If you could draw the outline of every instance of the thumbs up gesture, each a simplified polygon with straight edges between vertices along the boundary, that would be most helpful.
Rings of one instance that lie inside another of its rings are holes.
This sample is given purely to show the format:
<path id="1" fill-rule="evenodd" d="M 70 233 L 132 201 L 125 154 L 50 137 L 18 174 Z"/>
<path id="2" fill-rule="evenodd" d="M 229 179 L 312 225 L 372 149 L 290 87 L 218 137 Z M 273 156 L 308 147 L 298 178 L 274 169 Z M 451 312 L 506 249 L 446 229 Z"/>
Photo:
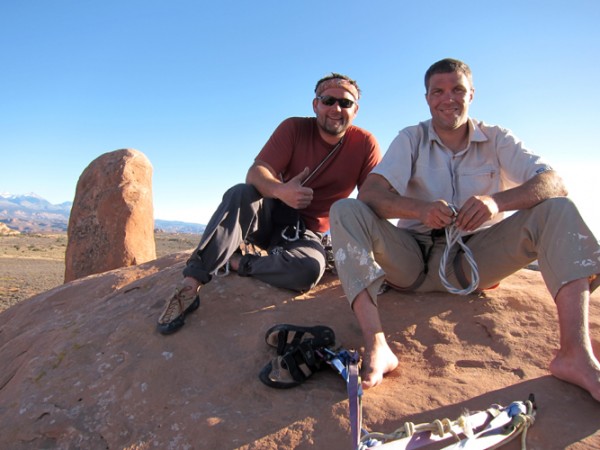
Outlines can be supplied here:
<path id="1" fill-rule="evenodd" d="M 313 196 L 313 190 L 310 188 L 302 186 L 302 182 L 309 174 L 309 169 L 307 166 L 304 170 L 286 182 L 281 185 L 278 195 L 278 198 L 289 206 L 296 209 L 304 209 L 312 202 Z"/>

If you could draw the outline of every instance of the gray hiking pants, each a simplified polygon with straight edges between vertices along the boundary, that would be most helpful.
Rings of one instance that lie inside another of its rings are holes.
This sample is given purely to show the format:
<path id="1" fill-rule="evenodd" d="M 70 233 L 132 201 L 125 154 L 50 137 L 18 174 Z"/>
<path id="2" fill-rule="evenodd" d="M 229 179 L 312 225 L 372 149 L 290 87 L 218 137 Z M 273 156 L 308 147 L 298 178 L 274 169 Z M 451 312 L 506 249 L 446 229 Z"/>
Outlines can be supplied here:
<path id="1" fill-rule="evenodd" d="M 183 275 L 195 278 L 204 285 L 211 280 L 211 274 L 224 265 L 243 242 L 252 243 L 267 251 L 267 256 L 244 254 L 237 273 L 242 276 L 251 276 L 277 287 L 285 288 L 300 292 L 308 291 L 316 285 L 324 273 L 326 263 L 324 249 L 321 243 L 322 234 L 306 230 L 303 237 L 293 242 L 287 241 L 281 237 L 281 230 L 273 227 L 271 215 L 274 201 L 264 197 L 251 185 L 247 184 L 238 184 L 229 189 L 224 195 L 221 203 L 209 221 L 198 246 L 187 262 Z"/>
<path id="2" fill-rule="evenodd" d="M 519 211 L 490 227 L 463 238 L 477 263 L 480 280 L 479 289 L 486 289 L 537 259 L 542 276 L 549 291 L 554 299 L 562 286 L 573 280 L 590 277 L 600 273 L 600 246 L 569 198 L 551 198 L 530 209 Z M 387 220 L 380 219 L 368 206 L 354 198 L 337 201 L 331 208 L 330 219 L 333 248 L 337 271 L 350 304 L 362 290 L 366 289 L 375 303 L 380 286 L 384 280 L 397 289 L 419 292 L 446 291 L 439 277 L 440 260 L 446 246 L 445 235 L 441 233 L 425 234 L 413 233 L 395 226 Z M 470 283 L 470 267 L 458 245 L 455 245 L 449 255 L 446 274 L 449 282 L 457 288 L 466 288 Z M 600 282 L 600 276 L 591 282 L 590 291 L 594 290 Z"/>

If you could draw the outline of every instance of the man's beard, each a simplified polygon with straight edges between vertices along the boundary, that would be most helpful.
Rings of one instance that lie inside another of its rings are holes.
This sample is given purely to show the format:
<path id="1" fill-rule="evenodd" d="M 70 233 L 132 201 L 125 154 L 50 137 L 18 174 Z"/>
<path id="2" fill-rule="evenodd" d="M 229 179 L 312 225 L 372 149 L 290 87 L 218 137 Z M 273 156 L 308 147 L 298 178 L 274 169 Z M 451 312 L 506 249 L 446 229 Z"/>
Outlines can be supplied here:
<path id="1" fill-rule="evenodd" d="M 326 118 L 323 120 L 318 121 L 321 129 L 326 133 L 333 136 L 337 136 L 345 133 L 348 127 L 349 126 L 347 122 L 343 120 L 339 121 L 335 121 L 335 124 L 330 123 L 331 121 Z"/>

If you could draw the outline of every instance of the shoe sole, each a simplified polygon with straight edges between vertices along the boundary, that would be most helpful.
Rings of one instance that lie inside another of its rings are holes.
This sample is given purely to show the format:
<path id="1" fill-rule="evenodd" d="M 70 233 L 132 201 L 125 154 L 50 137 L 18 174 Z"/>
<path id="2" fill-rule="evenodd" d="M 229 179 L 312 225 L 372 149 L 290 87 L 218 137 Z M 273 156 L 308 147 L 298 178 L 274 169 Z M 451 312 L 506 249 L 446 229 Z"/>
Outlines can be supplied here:
<path id="1" fill-rule="evenodd" d="M 163 324 L 158 324 L 157 328 L 160 333 L 164 335 L 172 334 L 181 328 L 185 323 L 185 317 L 199 308 L 200 303 L 200 299 L 198 295 L 197 295 L 192 303 L 185 311 L 170 322 Z"/>

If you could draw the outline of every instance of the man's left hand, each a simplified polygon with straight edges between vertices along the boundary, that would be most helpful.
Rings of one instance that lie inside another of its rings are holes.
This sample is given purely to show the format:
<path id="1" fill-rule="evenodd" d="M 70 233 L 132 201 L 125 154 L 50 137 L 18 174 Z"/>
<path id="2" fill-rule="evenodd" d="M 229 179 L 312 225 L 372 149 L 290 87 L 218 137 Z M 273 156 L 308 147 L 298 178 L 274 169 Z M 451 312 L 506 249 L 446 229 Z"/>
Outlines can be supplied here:
<path id="1" fill-rule="evenodd" d="M 473 196 L 468 199 L 459 211 L 455 224 L 460 230 L 470 232 L 475 230 L 498 214 L 499 210 L 497 203 L 491 196 L 483 195 L 485 196 Z"/>

